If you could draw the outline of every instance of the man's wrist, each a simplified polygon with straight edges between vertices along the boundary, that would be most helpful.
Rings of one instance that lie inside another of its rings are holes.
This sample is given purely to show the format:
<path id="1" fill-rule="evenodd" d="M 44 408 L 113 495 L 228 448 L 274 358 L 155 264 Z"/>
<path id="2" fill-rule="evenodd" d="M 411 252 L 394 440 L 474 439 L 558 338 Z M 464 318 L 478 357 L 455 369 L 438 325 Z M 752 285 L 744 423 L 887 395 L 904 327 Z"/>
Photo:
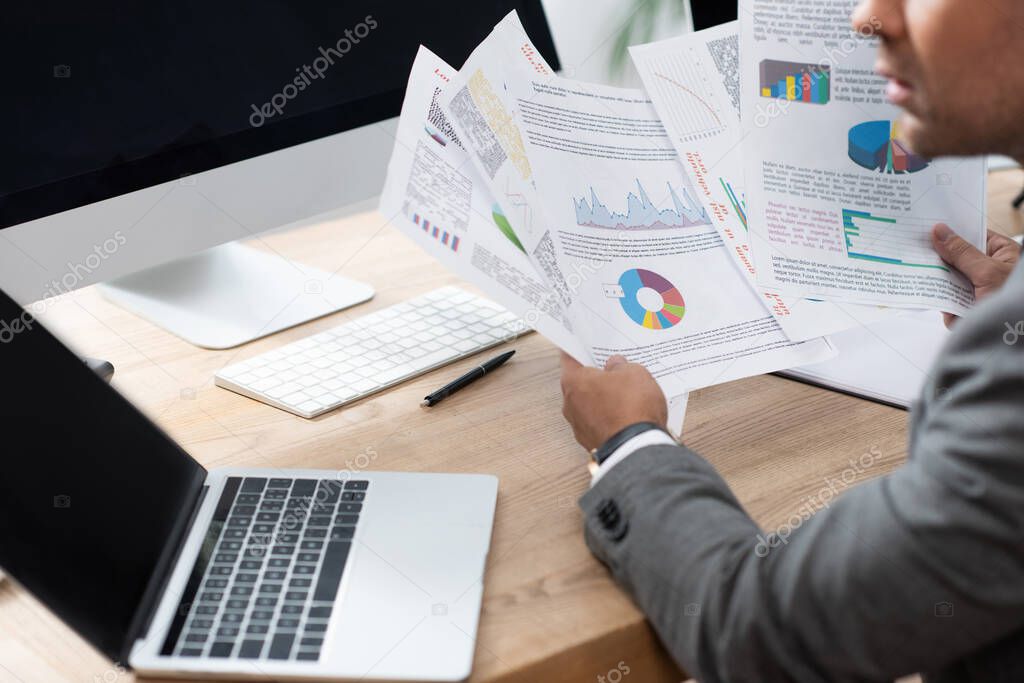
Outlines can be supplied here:
<path id="1" fill-rule="evenodd" d="M 630 455 L 643 448 L 653 445 L 678 445 L 677 441 L 661 426 L 653 423 L 638 423 L 620 431 L 594 452 L 602 451 L 600 464 L 595 457 L 591 462 L 590 469 L 592 476 L 591 486 L 595 485 L 600 478 Z"/>

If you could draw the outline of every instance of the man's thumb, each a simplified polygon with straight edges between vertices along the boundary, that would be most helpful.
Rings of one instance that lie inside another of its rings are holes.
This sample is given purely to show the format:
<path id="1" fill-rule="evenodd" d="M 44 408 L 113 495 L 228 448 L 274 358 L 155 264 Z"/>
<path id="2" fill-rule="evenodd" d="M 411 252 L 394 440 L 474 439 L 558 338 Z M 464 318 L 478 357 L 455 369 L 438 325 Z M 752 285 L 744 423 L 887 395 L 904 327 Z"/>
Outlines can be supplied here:
<path id="1" fill-rule="evenodd" d="M 958 235 L 947 225 L 939 223 L 935 226 L 932 232 L 933 247 L 943 260 L 964 274 L 969 279 L 974 282 L 984 274 L 989 260 L 987 256 Z"/>

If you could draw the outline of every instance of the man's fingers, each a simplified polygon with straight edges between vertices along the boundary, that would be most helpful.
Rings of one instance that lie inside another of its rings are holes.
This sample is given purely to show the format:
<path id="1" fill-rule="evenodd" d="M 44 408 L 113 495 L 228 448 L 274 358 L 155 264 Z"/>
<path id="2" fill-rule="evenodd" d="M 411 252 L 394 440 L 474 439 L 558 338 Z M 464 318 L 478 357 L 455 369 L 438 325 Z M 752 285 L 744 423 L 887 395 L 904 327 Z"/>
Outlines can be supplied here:
<path id="1" fill-rule="evenodd" d="M 947 225 L 939 223 L 935 226 L 932 232 L 933 246 L 942 259 L 967 276 L 972 282 L 976 284 L 989 274 L 990 264 L 988 257 L 958 235 Z"/>
<path id="2" fill-rule="evenodd" d="M 628 363 L 627 359 L 621 355 L 612 355 L 607 361 L 605 366 L 605 370 L 612 370 L 617 367 L 627 365 Z"/>
<path id="3" fill-rule="evenodd" d="M 959 320 L 959 316 L 947 312 L 943 312 L 942 315 L 943 315 L 944 323 L 947 329 L 952 329 L 953 325 Z"/>

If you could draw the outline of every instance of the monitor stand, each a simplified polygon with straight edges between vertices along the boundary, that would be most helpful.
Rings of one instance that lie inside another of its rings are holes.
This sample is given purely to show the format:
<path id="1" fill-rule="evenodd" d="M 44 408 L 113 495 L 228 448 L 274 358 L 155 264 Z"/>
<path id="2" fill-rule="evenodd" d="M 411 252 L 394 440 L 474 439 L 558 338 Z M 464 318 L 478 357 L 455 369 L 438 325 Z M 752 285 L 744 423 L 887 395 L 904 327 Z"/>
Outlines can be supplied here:
<path id="1" fill-rule="evenodd" d="M 231 243 L 215 247 L 186 258 L 100 284 L 101 293 L 109 300 L 197 346 L 210 349 L 225 349 L 237 346 L 368 300 L 374 295 L 374 289 L 368 285 L 288 260 L 280 256 L 237 243 Z"/>

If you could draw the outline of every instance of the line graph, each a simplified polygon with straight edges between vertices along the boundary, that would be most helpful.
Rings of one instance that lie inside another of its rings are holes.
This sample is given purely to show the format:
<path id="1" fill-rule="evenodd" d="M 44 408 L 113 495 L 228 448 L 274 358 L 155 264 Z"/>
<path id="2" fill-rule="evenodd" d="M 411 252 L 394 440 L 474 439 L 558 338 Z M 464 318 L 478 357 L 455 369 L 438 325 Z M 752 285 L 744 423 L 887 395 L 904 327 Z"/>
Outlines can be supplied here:
<path id="1" fill-rule="evenodd" d="M 637 193 L 629 192 L 626 198 L 626 210 L 622 212 L 612 212 L 600 199 L 592 186 L 589 199 L 585 198 L 574 199 L 577 224 L 584 227 L 623 230 L 672 229 L 710 225 L 710 218 L 702 205 L 695 200 L 691 187 L 681 187 L 678 192 L 670 183 L 666 183 L 672 208 L 661 209 L 651 200 L 641 182 L 637 180 Z"/>
<path id="2" fill-rule="evenodd" d="M 646 83 L 652 91 L 652 95 L 657 95 L 669 105 L 665 109 L 671 122 L 666 121 L 667 126 L 684 142 L 710 138 L 724 131 L 727 126 L 725 113 L 714 99 L 716 88 L 715 77 L 717 73 L 712 65 L 706 63 L 708 58 L 690 49 L 689 54 L 663 54 L 649 57 L 649 73 L 653 75 Z"/>

